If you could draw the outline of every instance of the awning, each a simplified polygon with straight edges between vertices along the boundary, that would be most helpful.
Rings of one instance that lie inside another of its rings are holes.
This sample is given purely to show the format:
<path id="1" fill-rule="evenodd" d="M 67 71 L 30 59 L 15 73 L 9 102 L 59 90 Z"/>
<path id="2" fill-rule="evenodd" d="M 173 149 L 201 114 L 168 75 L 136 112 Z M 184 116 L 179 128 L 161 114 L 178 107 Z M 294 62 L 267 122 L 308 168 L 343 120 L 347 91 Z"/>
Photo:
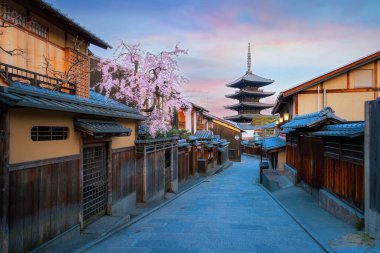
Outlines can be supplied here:
<path id="1" fill-rule="evenodd" d="M 224 152 L 226 150 L 223 148 L 219 147 L 218 150 L 220 152 Z"/>
<path id="2" fill-rule="evenodd" d="M 130 135 L 132 131 L 131 129 L 123 126 L 114 121 L 102 121 L 96 120 L 82 119 L 78 119 L 74 122 L 75 128 L 75 129 L 79 131 L 87 134 L 91 136 L 101 137 L 108 136 L 130 136 Z"/>

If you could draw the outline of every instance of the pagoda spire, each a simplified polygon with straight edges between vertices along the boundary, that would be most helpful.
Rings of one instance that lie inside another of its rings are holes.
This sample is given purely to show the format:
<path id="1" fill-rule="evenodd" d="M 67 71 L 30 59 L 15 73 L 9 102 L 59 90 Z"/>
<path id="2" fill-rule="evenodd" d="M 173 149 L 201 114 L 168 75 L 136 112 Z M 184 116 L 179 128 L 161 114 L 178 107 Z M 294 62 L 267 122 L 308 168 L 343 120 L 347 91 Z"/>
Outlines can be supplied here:
<path id="1" fill-rule="evenodd" d="M 247 63 L 247 75 L 248 73 L 252 74 L 251 67 L 251 56 L 250 43 L 248 43 L 248 48 Z"/>

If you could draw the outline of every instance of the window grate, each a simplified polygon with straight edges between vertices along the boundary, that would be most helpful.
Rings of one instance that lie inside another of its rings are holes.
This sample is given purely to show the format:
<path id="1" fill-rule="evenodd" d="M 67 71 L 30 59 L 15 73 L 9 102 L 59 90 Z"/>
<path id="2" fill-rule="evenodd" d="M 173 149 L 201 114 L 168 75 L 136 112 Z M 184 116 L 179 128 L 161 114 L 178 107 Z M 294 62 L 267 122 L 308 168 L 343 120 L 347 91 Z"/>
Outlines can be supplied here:
<path id="1" fill-rule="evenodd" d="M 31 130 L 31 139 L 34 141 L 43 141 L 62 140 L 66 140 L 68 137 L 68 127 L 54 126 L 33 126 Z"/>
<path id="2" fill-rule="evenodd" d="M 92 221 L 97 217 L 105 214 L 106 206 L 107 183 L 106 158 L 106 145 L 100 145 L 102 146 L 88 147 L 83 149 L 83 216 L 84 222 L 88 224 Z"/>

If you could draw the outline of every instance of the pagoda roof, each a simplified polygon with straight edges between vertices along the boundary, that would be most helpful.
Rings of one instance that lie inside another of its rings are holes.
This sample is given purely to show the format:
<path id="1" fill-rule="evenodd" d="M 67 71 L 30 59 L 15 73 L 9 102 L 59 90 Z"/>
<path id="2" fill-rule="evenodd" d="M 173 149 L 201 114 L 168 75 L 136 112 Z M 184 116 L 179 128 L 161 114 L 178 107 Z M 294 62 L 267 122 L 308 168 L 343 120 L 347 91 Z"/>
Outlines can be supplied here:
<path id="1" fill-rule="evenodd" d="M 270 96 L 275 94 L 275 92 L 265 92 L 261 90 L 254 91 L 246 90 L 243 89 L 238 91 L 233 94 L 224 95 L 226 96 L 224 97 L 231 98 L 237 98 L 235 99 L 242 97 L 260 97 L 262 98 Z"/>
<path id="2" fill-rule="evenodd" d="M 264 78 L 254 74 L 251 72 L 247 71 L 247 73 L 243 76 L 232 82 L 227 84 L 226 86 L 228 87 L 237 88 L 242 88 L 248 86 L 260 87 L 268 85 L 274 82 L 274 80 Z"/>
<path id="3" fill-rule="evenodd" d="M 237 104 L 226 106 L 224 107 L 227 109 L 233 109 L 233 110 L 245 108 L 256 109 L 264 109 L 273 107 L 273 104 L 269 104 L 257 102 L 242 102 Z"/>
<path id="4" fill-rule="evenodd" d="M 236 122 L 240 120 L 251 120 L 260 116 L 263 116 L 260 114 L 239 114 L 237 115 L 229 116 L 225 116 L 224 119 L 229 120 Z"/>

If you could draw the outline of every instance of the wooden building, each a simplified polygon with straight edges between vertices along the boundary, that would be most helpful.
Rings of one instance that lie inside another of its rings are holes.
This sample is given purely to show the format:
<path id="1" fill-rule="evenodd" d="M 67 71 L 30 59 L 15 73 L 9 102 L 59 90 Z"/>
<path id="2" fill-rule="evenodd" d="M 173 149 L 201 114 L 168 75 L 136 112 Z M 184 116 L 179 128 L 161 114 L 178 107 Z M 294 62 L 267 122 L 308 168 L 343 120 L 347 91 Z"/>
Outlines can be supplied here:
<path id="1" fill-rule="evenodd" d="M 81 229 L 104 214 L 114 214 L 123 213 L 134 207 L 136 198 L 135 165 L 135 138 L 137 121 L 146 119 L 137 110 L 110 99 L 89 89 L 88 44 L 106 48 L 110 46 L 43 1 L 30 0 L 28 1 L 7 1 L 1 5 L 2 19 L 12 27 L 1 28 L 0 44 L 8 50 L 15 48 L 23 50 L 23 55 L 11 55 L 0 51 L 0 104 L 1 108 L 0 125 L 2 136 L 1 148 L 0 199 L 2 206 L 0 213 L 0 222 L 1 252 L 26 252 L 34 249 L 63 233 L 77 235 Z M 66 72 L 77 56 L 83 64 L 77 65 L 76 77 L 70 81 L 55 78 L 40 67 L 45 61 L 44 55 L 49 57 L 53 69 L 59 72 Z M 74 38 L 78 38 L 81 42 L 82 48 L 75 47 Z M 7 13 L 14 13 L 10 17 Z"/>
<path id="2" fill-rule="evenodd" d="M 284 166 L 286 162 L 286 141 L 282 138 L 278 136 L 274 136 L 272 137 L 264 138 L 260 141 L 261 147 L 262 156 L 266 158 L 271 164 L 272 169 L 274 169 L 282 171 L 284 170 Z"/>
<path id="3" fill-rule="evenodd" d="M 317 77 L 286 90 L 280 93 L 271 114 L 282 114 L 289 113 L 291 118 L 297 115 L 301 115 L 319 111 L 323 108 L 328 106 L 334 108 L 337 116 L 352 121 L 364 121 L 364 105 L 365 101 L 376 99 L 380 93 L 380 51 L 379 51 Z"/>
<path id="4" fill-rule="evenodd" d="M 319 200 L 321 207 L 346 221 L 354 226 L 361 222 L 363 217 L 364 199 L 364 155 L 363 151 L 364 135 L 364 122 L 348 122 L 336 116 L 331 108 L 328 107 L 319 112 L 296 116 L 290 121 L 286 123 L 282 126 L 282 133 L 286 133 L 286 163 L 284 167 L 287 175 L 291 178 L 293 182 L 298 183 Z"/>
<path id="5" fill-rule="evenodd" d="M 193 103 L 191 103 L 191 108 L 181 108 L 178 112 L 178 117 L 177 115 L 178 120 L 175 120 L 178 122 L 178 126 L 174 126 L 180 129 L 185 129 L 191 133 L 191 134 L 195 134 L 196 131 L 203 130 L 208 130 L 208 122 L 206 118 L 204 117 L 204 113 L 210 112 L 208 110 L 200 106 Z"/>
<path id="6" fill-rule="evenodd" d="M 236 162 L 241 162 L 241 149 L 242 151 L 241 143 L 243 130 L 242 130 L 235 124 L 229 121 L 220 118 L 210 114 L 206 112 L 204 116 L 207 120 L 208 130 L 212 131 L 214 135 L 220 136 L 220 138 L 225 139 L 229 142 L 229 152 L 228 150 L 230 160 Z"/>

